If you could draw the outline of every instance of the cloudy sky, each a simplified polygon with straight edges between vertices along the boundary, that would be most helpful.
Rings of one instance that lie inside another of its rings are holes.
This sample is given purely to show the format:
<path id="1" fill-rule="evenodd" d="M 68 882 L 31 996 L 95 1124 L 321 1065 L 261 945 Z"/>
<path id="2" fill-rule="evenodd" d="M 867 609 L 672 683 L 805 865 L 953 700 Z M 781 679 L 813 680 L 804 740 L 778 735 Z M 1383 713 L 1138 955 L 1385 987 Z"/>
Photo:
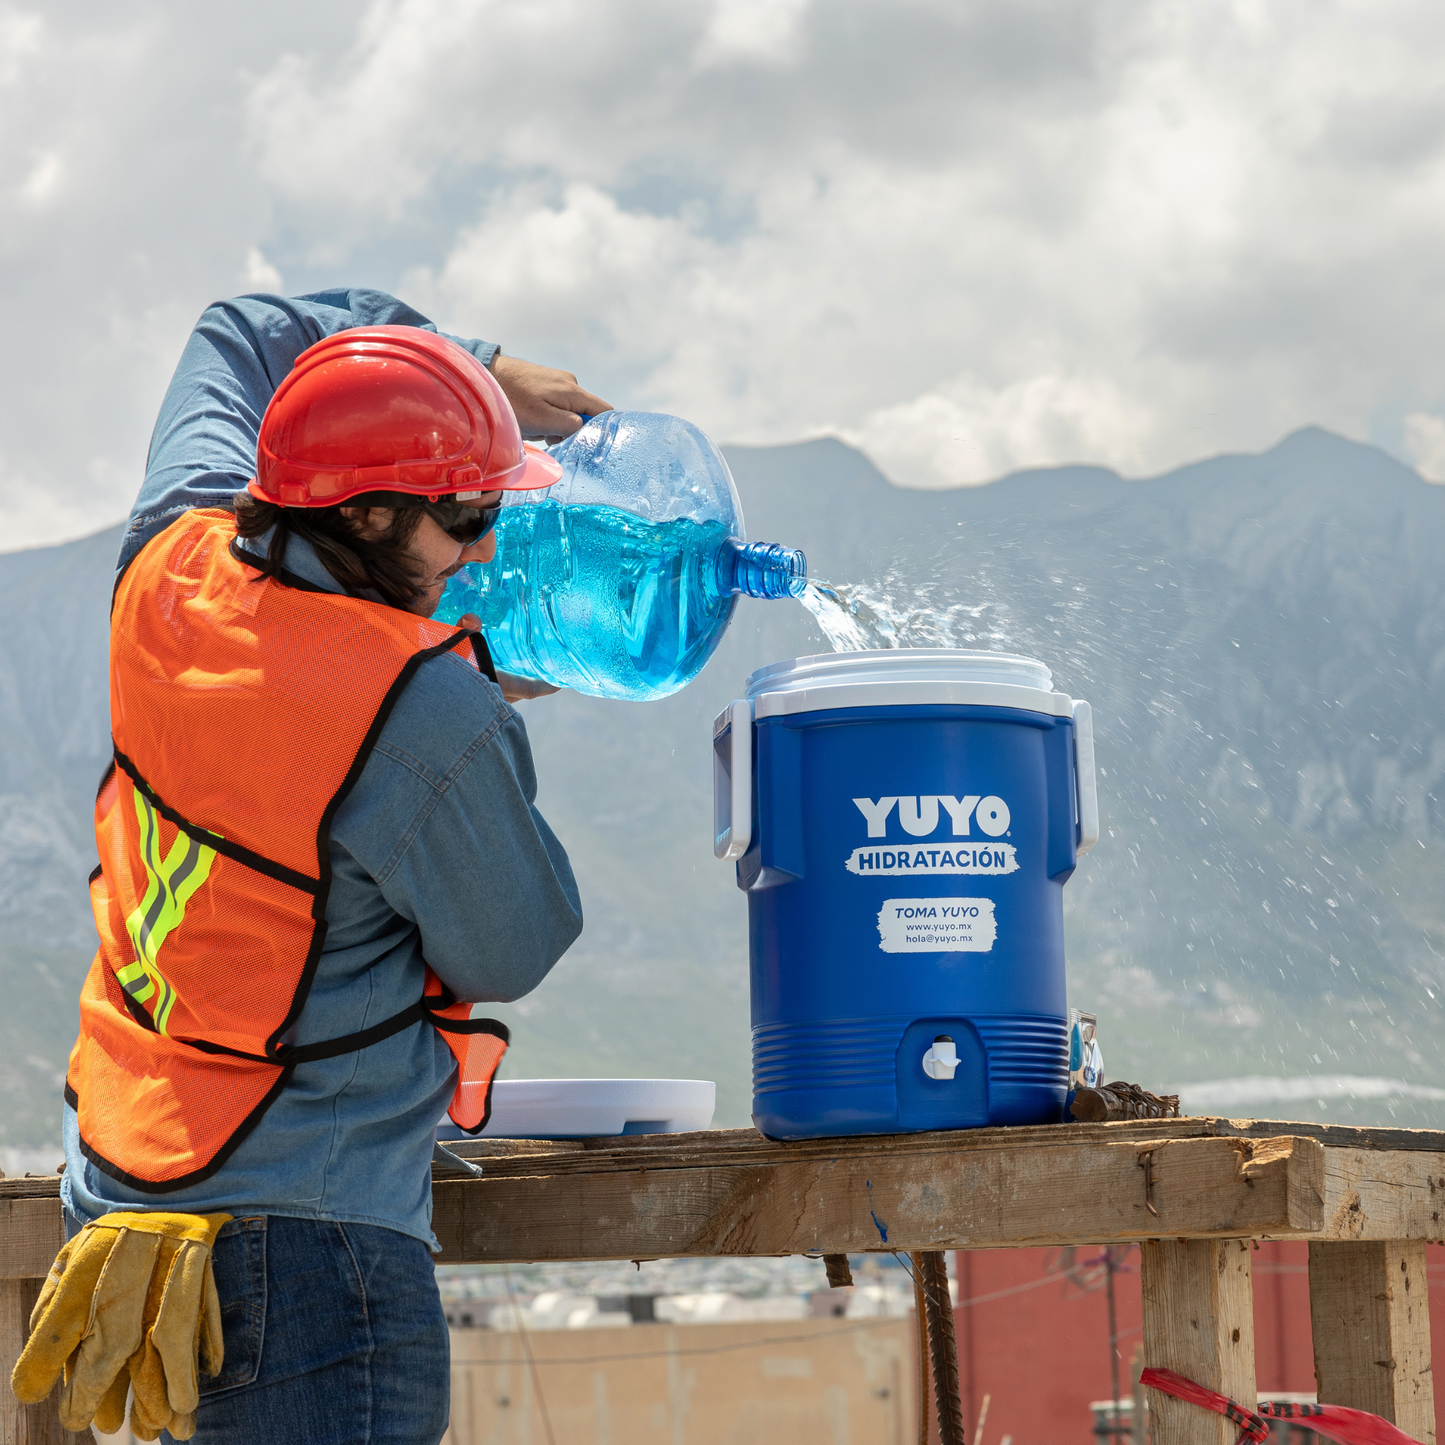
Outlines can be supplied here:
<path id="1" fill-rule="evenodd" d="M 0 549 L 77 536 L 124 516 L 139 481 L 151 420 L 191 322 L 208 300 L 242 291 L 367 284 L 396 292 L 451 330 L 499 341 L 506 351 L 565 366 L 618 405 L 680 412 L 725 441 L 772 442 L 836 433 L 863 447 L 901 485 L 978 484 L 1018 466 L 1091 460 L 1140 476 L 1223 450 L 1258 450 L 1311 421 L 1378 445 L 1445 479 L 1445 8 L 1426 0 L 1035 0 L 208 0 L 0 0 L 0 263 L 8 322 L 0 365 Z"/>

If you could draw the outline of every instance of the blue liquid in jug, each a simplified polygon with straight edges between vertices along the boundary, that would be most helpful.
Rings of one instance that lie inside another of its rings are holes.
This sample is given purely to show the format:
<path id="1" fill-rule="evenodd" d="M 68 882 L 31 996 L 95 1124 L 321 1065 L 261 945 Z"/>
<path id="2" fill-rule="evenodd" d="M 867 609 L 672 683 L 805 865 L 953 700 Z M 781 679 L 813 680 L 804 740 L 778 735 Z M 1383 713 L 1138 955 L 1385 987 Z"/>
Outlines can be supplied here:
<path id="1" fill-rule="evenodd" d="M 617 507 L 542 502 L 505 507 L 496 527 L 497 554 L 490 563 L 469 565 L 450 579 L 434 616 L 451 623 L 465 613 L 476 613 L 498 669 L 604 697 L 645 701 L 674 693 L 696 676 L 715 649 L 737 604 L 732 579 L 739 553 L 725 523 L 682 518 L 653 524 Z"/>

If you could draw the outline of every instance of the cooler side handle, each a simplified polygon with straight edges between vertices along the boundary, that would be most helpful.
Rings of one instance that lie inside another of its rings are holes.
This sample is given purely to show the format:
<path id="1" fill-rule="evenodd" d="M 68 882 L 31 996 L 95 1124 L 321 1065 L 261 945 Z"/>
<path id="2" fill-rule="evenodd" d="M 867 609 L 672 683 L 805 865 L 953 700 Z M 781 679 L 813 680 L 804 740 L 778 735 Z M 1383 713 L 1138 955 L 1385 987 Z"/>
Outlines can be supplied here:
<path id="1" fill-rule="evenodd" d="M 752 839 L 752 704 L 745 699 L 730 704 L 715 720 L 713 746 L 714 812 L 715 829 L 714 854 L 721 861 L 736 861 L 747 852 Z"/>
<path id="2" fill-rule="evenodd" d="M 1091 706 L 1087 701 L 1073 702 L 1076 794 L 1078 813 L 1078 836 L 1076 851 L 1080 856 L 1089 851 L 1099 839 L 1100 833 Z"/>

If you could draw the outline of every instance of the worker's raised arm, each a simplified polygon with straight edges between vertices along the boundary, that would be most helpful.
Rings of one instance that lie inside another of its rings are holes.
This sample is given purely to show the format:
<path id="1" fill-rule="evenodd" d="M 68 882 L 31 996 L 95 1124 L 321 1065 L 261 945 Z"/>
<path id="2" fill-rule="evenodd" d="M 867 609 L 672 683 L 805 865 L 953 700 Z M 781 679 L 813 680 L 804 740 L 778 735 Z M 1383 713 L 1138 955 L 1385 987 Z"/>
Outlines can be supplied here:
<path id="1" fill-rule="evenodd" d="M 363 810 L 347 802 L 337 814 L 332 836 L 377 884 L 391 909 L 418 927 L 424 959 L 458 998 L 474 1002 L 511 1001 L 533 990 L 581 932 L 582 915 L 577 886 L 563 847 L 535 806 L 536 778 L 524 723 L 487 680 L 452 654 L 425 663 L 401 697 L 372 756 L 356 796 L 375 800 Z"/>
<path id="2" fill-rule="evenodd" d="M 120 565 L 125 566 L 145 542 L 190 508 L 223 505 L 255 475 L 256 446 L 261 418 L 277 386 L 303 351 L 324 337 L 359 326 L 408 325 L 437 330 L 427 318 L 394 297 L 375 290 L 352 287 L 292 298 L 270 295 L 252 295 L 215 303 L 202 314 L 185 348 L 162 403 L 151 441 L 145 478 L 122 542 Z M 451 337 L 489 366 L 498 351 L 493 343 Z"/>
<path id="3" fill-rule="evenodd" d="M 277 386 L 303 351 L 328 335 L 362 326 L 405 325 L 436 331 L 433 322 L 393 296 L 371 289 L 350 287 L 295 297 L 251 295 L 212 304 L 202 315 L 190 337 L 163 400 L 152 437 L 145 478 L 124 535 L 119 562 L 123 568 L 146 542 L 190 508 L 223 505 L 253 477 L 261 418 Z M 558 439 L 576 430 L 583 416 L 610 410 L 610 404 L 580 386 L 573 374 L 500 354 L 495 343 L 451 336 L 491 369 L 516 412 L 524 435 Z"/>

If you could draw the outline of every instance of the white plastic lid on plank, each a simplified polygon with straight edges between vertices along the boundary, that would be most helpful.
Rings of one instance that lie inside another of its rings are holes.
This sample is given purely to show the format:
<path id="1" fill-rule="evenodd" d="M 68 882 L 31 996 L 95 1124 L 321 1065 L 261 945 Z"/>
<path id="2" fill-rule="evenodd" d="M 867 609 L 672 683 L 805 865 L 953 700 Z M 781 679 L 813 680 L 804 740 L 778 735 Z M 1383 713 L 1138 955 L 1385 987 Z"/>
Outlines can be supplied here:
<path id="1" fill-rule="evenodd" d="M 1067 718 L 1072 714 L 1072 699 L 1053 690 L 1050 669 L 1040 661 L 1006 653 L 936 648 L 918 648 L 831 653 L 787 660 L 756 670 L 748 679 L 744 695 L 752 705 L 755 719 L 853 707 L 929 705 L 982 705 L 1013 708 Z"/>
<path id="2" fill-rule="evenodd" d="M 558 1080 L 496 1080 L 493 1085 L 491 1117 L 479 1136 L 466 1136 L 443 1117 L 438 1137 L 529 1138 L 547 1139 L 685 1132 L 708 1129 L 715 1109 L 716 1084 L 712 1081 L 669 1079 L 562 1079 Z"/>

